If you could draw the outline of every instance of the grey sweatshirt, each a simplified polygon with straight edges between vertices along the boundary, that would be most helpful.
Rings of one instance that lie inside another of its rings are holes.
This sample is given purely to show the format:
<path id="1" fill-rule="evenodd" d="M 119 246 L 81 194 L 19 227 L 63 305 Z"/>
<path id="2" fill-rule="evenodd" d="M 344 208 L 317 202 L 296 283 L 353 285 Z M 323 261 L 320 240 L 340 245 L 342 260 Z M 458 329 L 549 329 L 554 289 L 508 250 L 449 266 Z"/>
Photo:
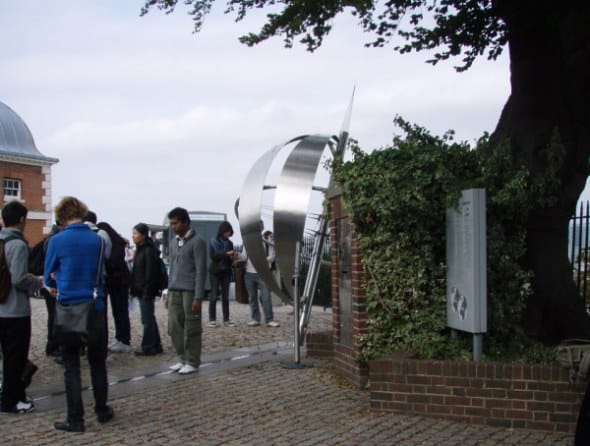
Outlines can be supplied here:
<path id="1" fill-rule="evenodd" d="M 20 239 L 12 239 L 5 243 L 5 254 L 7 263 L 11 274 L 12 288 L 5 303 L 0 303 L 0 318 L 11 318 L 26 317 L 31 315 L 29 296 L 42 287 L 42 280 L 28 273 L 28 263 L 29 249 L 21 231 L 15 228 L 3 228 L 0 232 L 0 238 L 4 239 L 10 236 L 17 235 Z"/>
<path id="2" fill-rule="evenodd" d="M 173 239 L 170 244 L 169 251 L 169 280 L 168 289 L 172 291 L 191 291 L 194 293 L 193 300 L 203 301 L 204 297 L 204 293 L 205 281 L 207 272 L 206 267 L 206 259 L 207 251 L 205 241 L 192 230 L 185 237 L 183 244 L 179 247 L 179 240 Z"/>

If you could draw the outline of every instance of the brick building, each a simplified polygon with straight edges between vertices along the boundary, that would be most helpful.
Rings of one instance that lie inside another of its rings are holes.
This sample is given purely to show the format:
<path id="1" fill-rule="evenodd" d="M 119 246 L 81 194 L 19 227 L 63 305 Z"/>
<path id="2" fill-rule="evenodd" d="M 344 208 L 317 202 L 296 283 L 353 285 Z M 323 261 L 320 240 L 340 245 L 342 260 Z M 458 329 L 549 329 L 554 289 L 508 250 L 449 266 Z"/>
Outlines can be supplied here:
<path id="1" fill-rule="evenodd" d="M 8 106 L 0 101 L 0 186 L 2 187 L 1 206 L 10 201 L 16 199 L 22 201 L 29 209 L 27 225 L 25 229 L 25 236 L 31 246 L 38 242 L 50 230 L 52 223 L 52 210 L 51 195 L 52 189 L 51 166 L 59 161 L 58 159 L 45 156 L 37 149 L 32 134 L 24 121 Z"/>

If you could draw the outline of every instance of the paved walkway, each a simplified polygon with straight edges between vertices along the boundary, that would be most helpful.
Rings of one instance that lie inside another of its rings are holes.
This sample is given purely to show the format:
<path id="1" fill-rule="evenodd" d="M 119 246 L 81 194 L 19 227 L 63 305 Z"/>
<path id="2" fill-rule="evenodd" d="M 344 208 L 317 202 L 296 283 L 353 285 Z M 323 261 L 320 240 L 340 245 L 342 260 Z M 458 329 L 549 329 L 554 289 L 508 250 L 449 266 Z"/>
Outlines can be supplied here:
<path id="1" fill-rule="evenodd" d="M 368 410 L 368 392 L 353 389 L 332 373 L 328 362 L 303 360 L 314 367 L 295 370 L 286 369 L 281 365 L 292 361 L 292 318 L 284 307 L 275 307 L 275 319 L 282 323 L 280 328 L 248 327 L 249 310 L 247 305 L 231 302 L 231 318 L 238 323 L 234 328 L 204 328 L 204 363 L 198 373 L 185 376 L 169 373 L 166 367 L 175 360 L 166 331 L 166 313 L 161 304 L 157 304 L 157 315 L 164 343 L 165 354 L 147 358 L 126 354 L 113 354 L 109 358 L 110 402 L 116 413 L 116 419 L 105 425 L 99 425 L 92 415 L 92 395 L 84 391 L 87 415 L 85 434 L 72 434 L 55 431 L 52 426 L 54 421 L 63 419 L 65 410 L 61 367 L 44 357 L 45 313 L 43 302 L 35 301 L 31 359 L 41 367 L 28 391 L 36 401 L 37 411 L 24 415 L 0 414 L 0 444 L 10 446 L 47 445 L 398 445 L 572 445 L 571 436 L 467 425 L 422 417 L 374 413 Z M 322 331 L 330 327 L 331 313 L 315 307 L 311 318 L 310 331 Z M 132 313 L 132 342 L 136 345 L 140 334 L 139 313 Z M 84 383 L 88 383 L 88 371 L 85 365 L 82 370 Z"/>

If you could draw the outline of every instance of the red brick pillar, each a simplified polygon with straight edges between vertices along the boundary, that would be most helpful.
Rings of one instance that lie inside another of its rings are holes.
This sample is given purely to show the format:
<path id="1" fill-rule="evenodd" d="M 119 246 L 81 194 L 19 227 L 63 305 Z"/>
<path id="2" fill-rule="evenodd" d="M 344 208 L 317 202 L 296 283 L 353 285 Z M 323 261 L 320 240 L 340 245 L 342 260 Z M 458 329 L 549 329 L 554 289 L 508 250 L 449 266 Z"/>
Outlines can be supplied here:
<path id="1" fill-rule="evenodd" d="M 347 212 L 343 205 L 340 191 L 335 191 L 329 195 L 330 211 L 331 273 L 333 315 L 332 319 L 334 362 L 335 371 L 352 384 L 360 388 L 366 387 L 368 380 L 368 366 L 359 364 L 360 351 L 358 341 L 359 335 L 365 333 L 367 316 L 365 303 L 366 297 L 363 289 L 364 273 L 361 263 L 361 256 L 355 236 Z"/>

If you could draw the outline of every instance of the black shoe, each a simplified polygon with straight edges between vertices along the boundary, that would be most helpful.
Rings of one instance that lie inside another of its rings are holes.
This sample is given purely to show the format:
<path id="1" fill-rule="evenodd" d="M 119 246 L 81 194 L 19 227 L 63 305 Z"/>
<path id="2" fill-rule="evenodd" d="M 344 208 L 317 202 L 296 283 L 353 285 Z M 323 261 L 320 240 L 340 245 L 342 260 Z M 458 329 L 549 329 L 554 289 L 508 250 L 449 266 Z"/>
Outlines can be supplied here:
<path id="1" fill-rule="evenodd" d="M 80 422 L 74 423 L 71 422 L 66 420 L 67 421 L 59 422 L 55 422 L 54 425 L 54 429 L 70 432 L 85 432 L 85 428 L 84 423 Z"/>
<path id="2" fill-rule="evenodd" d="M 152 347 L 152 348 L 145 350 L 139 350 L 135 351 L 135 355 L 138 356 L 153 356 L 163 352 L 161 351 L 159 351 L 157 347 Z"/>
<path id="3" fill-rule="evenodd" d="M 21 376 L 21 380 L 23 384 L 25 389 L 29 386 L 32 380 L 33 375 L 35 374 L 38 369 L 38 368 L 32 361 L 28 360 Z"/>
<path id="4" fill-rule="evenodd" d="M 98 422 L 101 423 L 105 423 L 113 419 L 114 417 L 114 411 L 108 405 L 104 411 L 96 412 Z"/>
<path id="5" fill-rule="evenodd" d="M 46 345 L 45 354 L 47 356 L 57 356 L 60 354 L 59 347 L 53 347 L 48 345 L 47 347 Z"/>

